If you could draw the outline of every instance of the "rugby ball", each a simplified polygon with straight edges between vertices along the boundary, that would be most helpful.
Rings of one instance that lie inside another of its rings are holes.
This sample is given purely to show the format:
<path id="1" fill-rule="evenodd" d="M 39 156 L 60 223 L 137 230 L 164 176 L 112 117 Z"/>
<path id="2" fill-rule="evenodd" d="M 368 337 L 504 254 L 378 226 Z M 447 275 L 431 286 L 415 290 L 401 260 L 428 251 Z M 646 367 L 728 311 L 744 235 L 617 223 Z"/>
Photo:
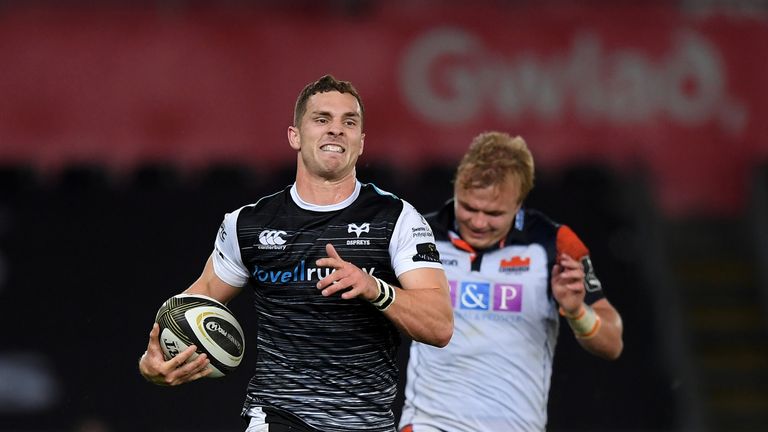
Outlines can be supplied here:
<path id="1" fill-rule="evenodd" d="M 222 377 L 234 371 L 242 361 L 245 350 L 245 337 L 239 322 L 225 305 L 210 297 L 197 294 L 178 294 L 163 302 L 157 313 L 156 320 L 160 328 L 159 341 L 166 361 L 171 359 L 191 345 L 195 345 L 197 350 L 190 360 L 203 353 L 207 354 L 212 372 L 206 377 L 215 378 Z"/>

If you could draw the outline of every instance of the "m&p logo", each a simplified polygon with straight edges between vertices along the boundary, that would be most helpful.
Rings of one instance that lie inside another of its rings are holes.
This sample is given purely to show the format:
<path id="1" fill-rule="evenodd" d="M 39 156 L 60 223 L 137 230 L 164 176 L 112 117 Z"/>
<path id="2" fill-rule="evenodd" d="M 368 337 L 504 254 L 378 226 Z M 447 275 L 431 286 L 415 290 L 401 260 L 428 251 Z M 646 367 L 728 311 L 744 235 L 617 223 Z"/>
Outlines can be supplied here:
<path id="1" fill-rule="evenodd" d="M 498 283 L 492 284 L 487 282 L 473 281 L 449 281 L 452 306 L 460 310 L 488 311 L 501 312 L 521 312 L 522 308 L 523 284 L 508 284 Z"/>

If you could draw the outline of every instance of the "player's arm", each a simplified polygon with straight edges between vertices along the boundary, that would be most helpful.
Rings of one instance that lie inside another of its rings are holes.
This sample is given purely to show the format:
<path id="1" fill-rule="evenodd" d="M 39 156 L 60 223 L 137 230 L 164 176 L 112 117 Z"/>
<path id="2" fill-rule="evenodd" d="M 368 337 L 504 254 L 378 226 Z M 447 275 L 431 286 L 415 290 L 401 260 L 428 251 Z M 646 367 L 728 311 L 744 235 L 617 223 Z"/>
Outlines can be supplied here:
<path id="1" fill-rule="evenodd" d="M 226 304 L 238 294 L 239 294 L 242 288 L 233 286 L 221 280 L 214 270 L 212 257 L 209 257 L 206 263 L 202 275 L 183 293 L 190 294 L 201 294 L 215 299 L 224 304 Z"/>
<path id="2" fill-rule="evenodd" d="M 603 298 L 590 305 L 594 312 L 599 318 L 601 323 L 599 329 L 592 338 L 578 338 L 579 342 L 582 347 L 593 354 L 612 360 L 619 357 L 623 349 L 623 341 L 622 337 L 623 329 L 623 325 L 621 317 L 617 310 L 613 307 L 607 299 Z"/>
<path id="3" fill-rule="evenodd" d="M 236 223 L 240 209 L 225 216 L 215 240 L 214 253 L 208 258 L 201 275 L 185 292 L 191 294 L 202 294 L 213 298 L 225 304 L 240 292 L 239 286 L 244 286 L 249 274 L 242 263 L 236 233 Z M 150 333 L 146 352 L 139 360 L 139 370 L 148 381 L 160 385 L 177 385 L 196 380 L 210 374 L 209 361 L 206 355 L 202 354 L 192 361 L 187 361 L 195 354 L 196 346 L 191 346 L 170 360 L 165 361 L 160 347 L 159 336 L 159 326 L 155 323 Z"/>
<path id="4" fill-rule="evenodd" d="M 590 305 L 585 304 L 586 286 L 584 264 L 563 253 L 553 268 L 551 284 L 553 295 L 560 306 L 560 312 L 567 320 L 580 345 L 592 354 L 611 360 L 618 358 L 623 350 L 623 324 L 619 313 L 609 302 L 606 298 L 600 298 Z"/>
<path id="5" fill-rule="evenodd" d="M 141 357 L 139 363 L 139 371 L 148 381 L 158 385 L 164 385 L 173 386 L 196 380 L 206 376 L 211 372 L 208 366 L 210 362 L 205 354 L 201 354 L 194 360 L 187 362 L 196 350 L 196 346 L 192 345 L 170 360 L 165 361 L 159 342 L 159 325 L 155 322 L 150 333 L 146 352 Z M 190 294 L 202 294 L 213 298 L 225 304 L 239 292 L 240 288 L 234 287 L 222 281 L 214 272 L 211 258 L 209 258 L 201 276 L 184 292 Z"/>
<path id="6" fill-rule="evenodd" d="M 597 277 L 589 256 L 589 250 L 572 230 L 567 226 L 563 225 L 558 228 L 557 237 L 557 247 L 558 255 L 552 270 L 551 287 L 553 295 L 560 307 L 560 313 L 565 316 L 574 334 L 582 347 L 593 354 L 608 359 L 617 359 L 623 350 L 623 324 L 619 313 L 604 296 L 601 283 Z"/>
<path id="7" fill-rule="evenodd" d="M 389 308 L 384 311 L 385 315 L 403 332 L 416 341 L 440 347 L 446 346 L 452 337 L 453 331 L 453 313 L 450 300 L 448 283 L 443 270 L 431 268 L 420 268 L 403 273 L 399 278 L 402 288 L 392 287 L 395 291 L 395 299 Z"/>
<path id="8" fill-rule="evenodd" d="M 336 270 L 319 281 L 317 285 L 323 296 L 330 296 L 340 292 L 343 299 L 351 299 L 359 297 L 368 301 L 378 308 L 402 331 L 416 341 L 440 347 L 447 345 L 453 333 L 453 315 L 450 303 L 448 284 L 443 270 L 434 268 L 418 268 L 403 273 L 399 278 L 402 288 L 390 285 L 370 275 L 353 264 L 342 259 L 331 244 L 326 244 L 326 250 L 328 257 L 317 260 L 316 264 L 321 267 L 330 267 Z"/>

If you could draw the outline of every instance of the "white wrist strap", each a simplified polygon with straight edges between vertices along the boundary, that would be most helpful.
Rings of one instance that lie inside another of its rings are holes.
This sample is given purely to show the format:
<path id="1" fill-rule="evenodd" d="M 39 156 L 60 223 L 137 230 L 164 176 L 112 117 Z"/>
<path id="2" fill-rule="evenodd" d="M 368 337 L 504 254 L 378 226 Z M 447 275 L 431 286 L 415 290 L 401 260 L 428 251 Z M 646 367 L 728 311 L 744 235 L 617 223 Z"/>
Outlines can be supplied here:
<path id="1" fill-rule="evenodd" d="M 601 319 L 589 305 L 583 305 L 580 311 L 575 315 L 569 315 L 560 307 L 560 314 L 566 318 L 576 337 L 582 339 L 588 339 L 594 337 L 601 325 Z"/>
<path id="2" fill-rule="evenodd" d="M 379 294 L 376 299 L 370 302 L 379 310 L 383 312 L 387 310 L 392 304 L 395 301 L 396 293 L 395 289 L 381 279 L 374 277 L 376 281 L 378 286 Z"/>

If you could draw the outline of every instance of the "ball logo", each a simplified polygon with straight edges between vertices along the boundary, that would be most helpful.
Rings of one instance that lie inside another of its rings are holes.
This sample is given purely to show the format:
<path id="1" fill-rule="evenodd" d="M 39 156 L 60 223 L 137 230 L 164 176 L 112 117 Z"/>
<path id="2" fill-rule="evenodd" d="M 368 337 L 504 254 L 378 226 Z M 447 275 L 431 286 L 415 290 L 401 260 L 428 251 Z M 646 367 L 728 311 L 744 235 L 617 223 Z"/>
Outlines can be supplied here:
<path id="1" fill-rule="evenodd" d="M 215 343 L 218 346 L 229 354 L 235 357 L 239 357 L 242 353 L 243 348 L 243 344 L 239 337 L 239 332 L 229 323 L 219 317 L 211 316 L 203 319 L 203 327 L 207 330 L 207 334 Z"/>
<path id="2" fill-rule="evenodd" d="M 172 358 L 180 353 L 179 347 L 177 341 L 168 339 L 169 338 L 162 338 L 163 347 L 166 353 Z"/>

